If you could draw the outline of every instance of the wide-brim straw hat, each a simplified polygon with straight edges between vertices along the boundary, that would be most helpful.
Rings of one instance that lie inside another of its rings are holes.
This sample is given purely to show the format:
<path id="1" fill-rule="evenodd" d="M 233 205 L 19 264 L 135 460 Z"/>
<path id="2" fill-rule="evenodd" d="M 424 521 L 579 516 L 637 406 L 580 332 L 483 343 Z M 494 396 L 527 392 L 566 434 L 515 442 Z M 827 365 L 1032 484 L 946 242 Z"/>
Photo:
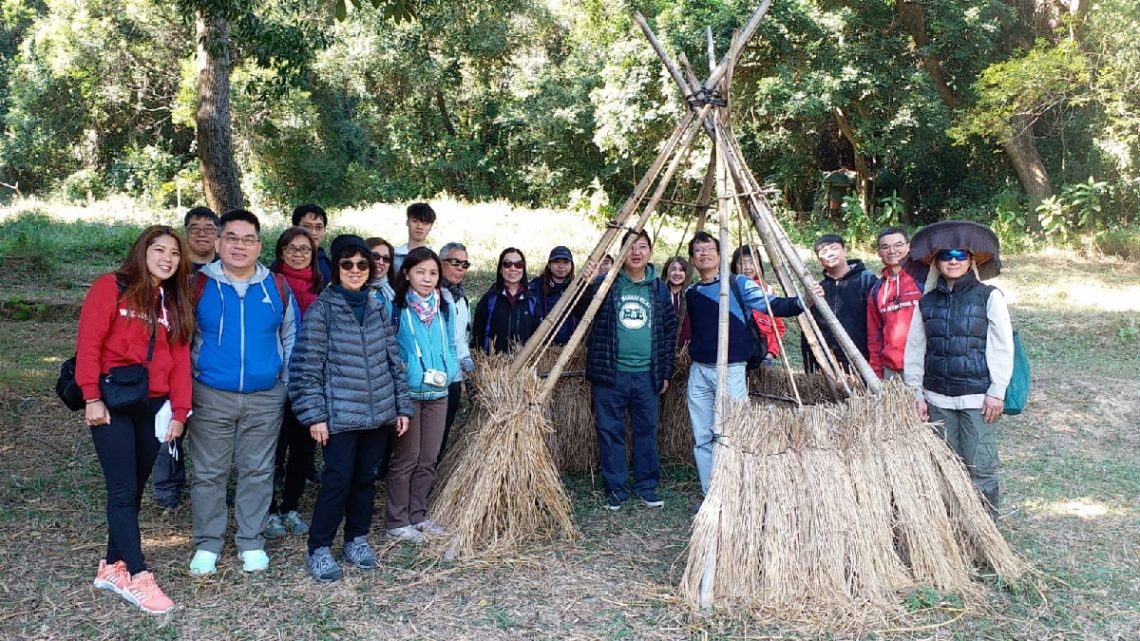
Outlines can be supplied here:
<path id="1" fill-rule="evenodd" d="M 971 221 L 954 220 L 935 223 L 925 227 L 915 234 L 910 243 L 910 259 L 930 266 L 940 250 L 964 249 L 969 251 L 977 269 L 979 278 L 984 280 L 999 276 L 1002 265 L 1000 258 L 1000 243 L 994 231 L 988 226 Z"/>

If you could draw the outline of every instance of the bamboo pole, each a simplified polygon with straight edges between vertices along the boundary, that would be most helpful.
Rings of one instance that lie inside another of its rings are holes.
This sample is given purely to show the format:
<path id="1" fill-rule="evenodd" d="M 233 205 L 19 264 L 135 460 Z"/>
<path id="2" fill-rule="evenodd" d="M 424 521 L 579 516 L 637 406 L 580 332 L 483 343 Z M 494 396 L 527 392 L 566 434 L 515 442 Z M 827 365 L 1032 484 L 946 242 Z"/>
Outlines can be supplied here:
<path id="1" fill-rule="evenodd" d="M 548 377 L 536 397 L 536 402 L 541 403 L 549 396 L 561 373 L 584 337 L 587 330 L 615 280 L 636 238 L 631 238 L 624 244 L 615 260 L 615 267 L 608 272 L 588 306 L 580 322 L 550 370 Z M 633 230 L 641 230 L 663 196 L 679 165 L 687 157 L 700 130 L 693 121 L 689 121 L 690 126 L 649 201 L 633 226 Z M 712 107 L 705 105 L 697 114 L 697 119 L 703 118 Z"/>
<path id="2" fill-rule="evenodd" d="M 634 192 L 626 199 L 615 219 L 616 226 L 609 226 L 589 256 L 586 264 L 597 264 L 613 242 L 617 238 L 620 227 L 624 226 L 644 197 L 685 133 L 690 129 L 698 114 L 692 111 L 678 124 L 653 163 L 635 187 Z M 582 269 L 555 306 L 521 349 L 512 362 L 512 369 L 517 371 L 528 365 L 532 365 L 556 331 L 556 327 L 584 292 L 588 284 L 586 270 Z"/>
<path id="3" fill-rule="evenodd" d="M 709 160 L 701 190 L 698 200 L 700 207 L 697 223 L 695 231 L 699 232 L 704 230 L 711 199 L 712 190 L 714 185 L 716 164 L 716 154 L 715 141 L 712 141 Z"/>

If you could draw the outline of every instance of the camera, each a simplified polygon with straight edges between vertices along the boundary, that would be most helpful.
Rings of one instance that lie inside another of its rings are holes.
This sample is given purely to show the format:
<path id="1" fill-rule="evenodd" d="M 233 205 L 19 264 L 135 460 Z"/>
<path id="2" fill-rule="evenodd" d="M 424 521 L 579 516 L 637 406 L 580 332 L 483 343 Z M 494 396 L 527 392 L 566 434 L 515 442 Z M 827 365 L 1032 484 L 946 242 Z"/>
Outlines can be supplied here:
<path id="1" fill-rule="evenodd" d="M 423 382 L 425 385 L 439 387 L 446 387 L 448 382 L 446 372 L 434 369 L 425 369 L 423 373 Z"/>

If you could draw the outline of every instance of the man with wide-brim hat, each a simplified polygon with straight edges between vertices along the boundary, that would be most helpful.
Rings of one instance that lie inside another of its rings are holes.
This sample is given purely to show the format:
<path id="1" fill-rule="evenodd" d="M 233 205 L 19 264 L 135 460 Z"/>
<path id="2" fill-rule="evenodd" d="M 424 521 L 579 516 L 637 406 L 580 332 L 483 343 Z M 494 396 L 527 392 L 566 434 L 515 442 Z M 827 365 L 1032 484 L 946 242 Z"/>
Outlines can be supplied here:
<path id="1" fill-rule="evenodd" d="M 1002 413 L 1006 389 L 1012 377 L 1014 357 L 1013 333 L 1007 304 L 1001 290 L 981 282 L 974 247 L 956 245 L 971 241 L 948 233 L 940 238 L 916 235 L 912 243 L 912 257 L 916 240 L 931 251 L 920 258 L 931 265 L 929 284 L 912 319 L 904 357 L 904 380 L 914 391 L 917 410 L 922 418 L 936 424 L 939 432 L 967 466 L 971 479 L 985 497 L 992 517 L 997 518 L 999 502 L 998 458 L 995 425 Z M 987 263 L 997 260 L 996 236 L 987 256 Z"/>

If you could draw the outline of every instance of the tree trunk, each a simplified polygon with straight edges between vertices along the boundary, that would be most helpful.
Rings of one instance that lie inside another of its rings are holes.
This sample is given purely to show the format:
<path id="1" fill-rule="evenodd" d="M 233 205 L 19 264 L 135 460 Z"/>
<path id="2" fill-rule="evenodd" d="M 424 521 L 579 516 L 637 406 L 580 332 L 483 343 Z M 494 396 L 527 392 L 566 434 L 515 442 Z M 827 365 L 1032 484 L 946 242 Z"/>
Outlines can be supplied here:
<path id="1" fill-rule="evenodd" d="M 1048 174 L 1038 154 L 1033 133 L 1033 117 L 1029 115 L 1019 114 L 1012 117 L 1011 121 L 1014 131 L 1012 138 L 1002 142 L 1002 146 L 1010 160 L 1026 193 L 1030 200 L 1030 212 L 1034 211 L 1039 203 L 1045 198 L 1051 196 L 1053 192 Z M 1030 216 L 1030 225 L 1037 227 L 1036 217 Z"/>
<path id="2" fill-rule="evenodd" d="M 840 132 L 848 141 L 852 145 L 856 175 L 856 186 L 864 212 L 868 217 L 871 213 L 870 190 L 870 170 L 866 159 L 862 154 L 853 128 L 843 112 L 839 107 L 833 107 L 833 114 Z"/>
<path id="3" fill-rule="evenodd" d="M 439 114 L 446 132 L 452 138 L 456 137 L 456 131 L 450 119 L 450 115 L 446 105 L 445 97 L 441 89 L 437 87 L 434 92 L 434 97 Z"/>
<path id="4" fill-rule="evenodd" d="M 198 11 L 196 22 L 197 46 L 197 82 L 198 102 L 195 116 L 197 152 L 206 200 L 209 207 L 220 214 L 233 209 L 241 208 L 244 203 L 239 176 L 233 153 L 230 96 L 231 55 L 229 27 L 225 18 L 207 16 Z"/>

